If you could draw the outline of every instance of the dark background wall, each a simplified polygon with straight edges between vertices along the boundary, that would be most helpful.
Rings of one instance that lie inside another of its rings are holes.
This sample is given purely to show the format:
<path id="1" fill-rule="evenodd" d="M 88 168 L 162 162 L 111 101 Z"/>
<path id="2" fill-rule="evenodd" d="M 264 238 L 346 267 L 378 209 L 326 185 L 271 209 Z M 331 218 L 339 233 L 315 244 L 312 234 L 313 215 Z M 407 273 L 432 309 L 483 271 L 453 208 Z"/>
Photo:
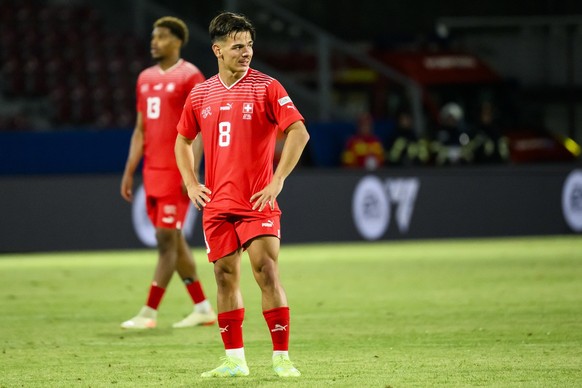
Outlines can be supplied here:
<path id="1" fill-rule="evenodd" d="M 436 1 L 425 0 L 389 1 L 366 0 L 355 2 L 351 0 L 325 0 L 321 1 L 303 0 L 274 0 L 272 1 L 307 19 L 347 41 L 367 40 L 394 34 L 409 34 L 433 29 L 435 20 L 440 17 L 449 16 L 476 16 L 483 17 L 490 16 L 561 15 L 582 14 L 582 2 L 575 0 L 519 0 L 511 1 L 499 0 L 477 1 L 442 0 Z M 170 0 L 158 3 L 163 4 L 204 26 L 208 25 L 209 20 L 218 12 L 224 8 L 224 2 L 219 1 L 209 2 L 186 2 Z"/>
<path id="2" fill-rule="evenodd" d="M 287 243 L 414 239 L 566 234 L 582 232 L 582 169 L 574 169 L 569 165 L 527 166 L 495 168 L 404 169 L 396 171 L 382 170 L 371 174 L 362 171 L 342 172 L 337 170 L 313 171 L 298 171 L 289 178 L 278 200 L 283 211 L 282 238 Z M 0 252 L 44 251 L 137 248 L 143 246 L 132 223 L 132 207 L 119 196 L 119 176 L 115 174 L 77 175 L 0 177 Z M 190 239 L 194 245 L 203 246 L 200 217 L 196 217 L 194 231 Z M 571 222 L 566 221 L 566 212 Z"/>

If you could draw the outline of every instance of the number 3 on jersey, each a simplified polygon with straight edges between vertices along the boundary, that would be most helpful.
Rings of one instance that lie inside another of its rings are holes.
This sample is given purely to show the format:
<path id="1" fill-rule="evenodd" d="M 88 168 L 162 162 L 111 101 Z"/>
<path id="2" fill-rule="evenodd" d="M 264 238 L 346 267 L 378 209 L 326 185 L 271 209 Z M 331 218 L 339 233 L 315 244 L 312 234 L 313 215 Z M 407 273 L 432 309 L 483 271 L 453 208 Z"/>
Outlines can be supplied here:
<path id="1" fill-rule="evenodd" d="M 147 118 L 150 119 L 158 119 L 160 116 L 161 102 L 160 97 L 148 97 L 147 100 Z"/>
<path id="2" fill-rule="evenodd" d="M 231 139 L 231 123 L 229 122 L 220 122 L 218 127 L 219 131 L 218 145 L 221 147 L 226 147 L 230 145 Z"/>

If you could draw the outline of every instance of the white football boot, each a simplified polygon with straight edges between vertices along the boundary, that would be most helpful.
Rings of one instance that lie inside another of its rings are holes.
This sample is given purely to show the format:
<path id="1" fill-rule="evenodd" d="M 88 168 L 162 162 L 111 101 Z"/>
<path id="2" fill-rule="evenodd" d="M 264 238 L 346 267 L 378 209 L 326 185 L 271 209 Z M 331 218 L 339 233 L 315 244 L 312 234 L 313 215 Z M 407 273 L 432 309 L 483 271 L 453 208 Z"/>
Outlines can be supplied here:
<path id="1" fill-rule="evenodd" d="M 138 314 L 129 320 L 126 321 L 121 324 L 121 328 L 128 329 L 151 329 L 156 327 L 157 311 L 147 306 L 143 306 Z"/>

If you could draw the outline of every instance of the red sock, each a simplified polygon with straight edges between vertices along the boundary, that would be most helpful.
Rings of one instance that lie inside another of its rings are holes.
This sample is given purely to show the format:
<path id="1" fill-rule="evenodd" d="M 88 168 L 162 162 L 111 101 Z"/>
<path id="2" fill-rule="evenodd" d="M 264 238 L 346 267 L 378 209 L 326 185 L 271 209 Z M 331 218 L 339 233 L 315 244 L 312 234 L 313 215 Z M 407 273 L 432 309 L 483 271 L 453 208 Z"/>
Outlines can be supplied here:
<path id="1" fill-rule="evenodd" d="M 146 305 L 151 308 L 157 310 L 163 296 L 165 292 L 165 289 L 158 286 L 152 283 L 149 293 Z"/>
<path id="2" fill-rule="evenodd" d="M 205 295 L 202 289 L 201 285 L 199 281 L 197 281 L 186 285 L 187 290 L 195 304 L 202 302 L 206 299 Z"/>
<path id="3" fill-rule="evenodd" d="M 273 351 L 288 351 L 289 339 L 289 328 L 290 318 L 289 307 L 280 307 L 264 311 L 263 314 L 271 334 L 273 345 Z"/>
<path id="4" fill-rule="evenodd" d="M 231 349 L 238 349 L 243 347 L 242 325 L 244 318 L 244 308 L 234 310 L 218 314 L 218 323 L 222 339 L 226 350 Z"/>

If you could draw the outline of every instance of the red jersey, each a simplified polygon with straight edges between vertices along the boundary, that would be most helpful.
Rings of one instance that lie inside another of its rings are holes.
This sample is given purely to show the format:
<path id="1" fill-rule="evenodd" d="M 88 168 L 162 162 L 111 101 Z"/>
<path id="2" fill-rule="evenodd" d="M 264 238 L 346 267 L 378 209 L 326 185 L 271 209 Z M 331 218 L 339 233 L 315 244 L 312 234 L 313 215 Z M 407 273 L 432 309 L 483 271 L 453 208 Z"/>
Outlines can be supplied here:
<path id="1" fill-rule="evenodd" d="M 251 196 L 265 187 L 271 182 L 273 174 L 273 162 L 277 132 L 286 130 L 292 123 L 305 120 L 296 108 L 283 87 L 276 79 L 250 68 L 245 75 L 229 88 L 215 75 L 193 89 L 185 104 L 180 121 L 177 127 L 180 134 L 192 140 L 201 131 L 204 146 L 205 160 L 205 185 L 212 191 L 211 200 L 205 208 L 205 212 L 229 213 L 254 218 L 262 218 L 281 213 L 276 203 L 274 212 L 268 206 L 261 212 L 252 210 Z"/>
<path id="2" fill-rule="evenodd" d="M 174 149 L 176 134 L 176 126 L 179 120 L 185 100 L 192 89 L 197 84 L 203 82 L 205 78 L 196 66 L 184 60 L 180 59 L 175 65 L 164 71 L 157 64 L 142 71 L 137 79 L 136 94 L 137 98 L 136 109 L 142 114 L 144 130 L 144 155 L 143 160 L 144 184 L 149 195 L 166 195 L 170 192 L 180 189 L 181 179 L 174 155 Z"/>

